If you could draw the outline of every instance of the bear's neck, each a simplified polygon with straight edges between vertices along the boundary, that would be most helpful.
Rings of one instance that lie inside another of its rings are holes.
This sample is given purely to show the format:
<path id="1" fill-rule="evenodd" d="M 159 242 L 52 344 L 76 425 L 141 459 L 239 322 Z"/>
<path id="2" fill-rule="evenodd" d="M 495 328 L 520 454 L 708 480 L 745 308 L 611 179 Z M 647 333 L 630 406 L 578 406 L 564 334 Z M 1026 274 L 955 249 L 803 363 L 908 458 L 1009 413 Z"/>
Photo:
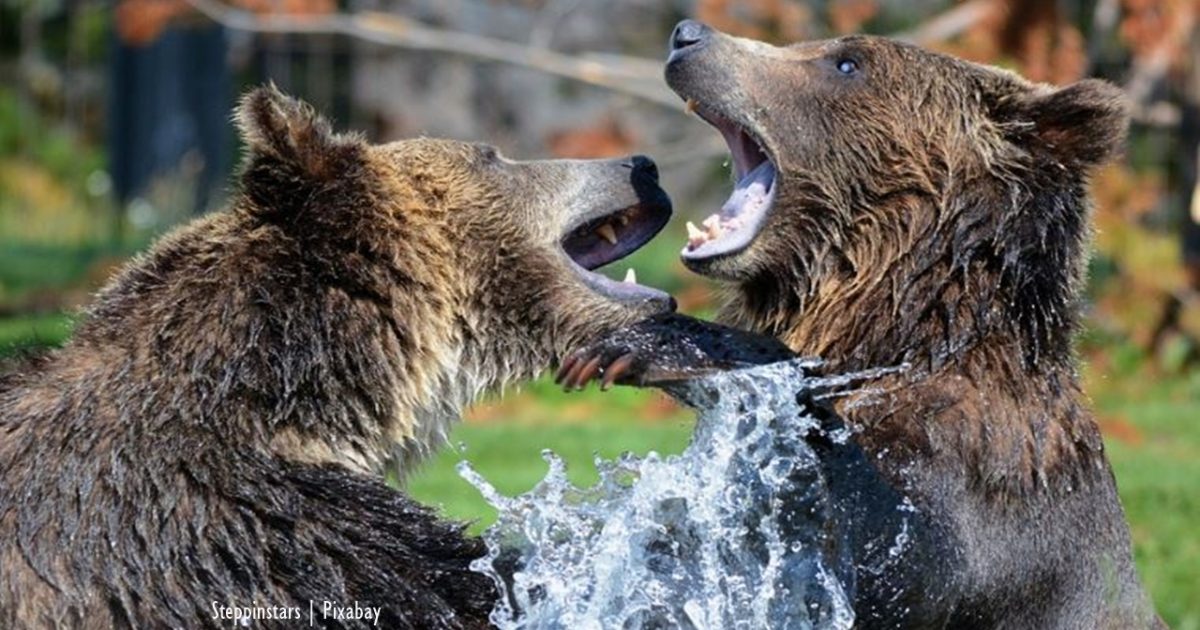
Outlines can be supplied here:
<path id="1" fill-rule="evenodd" d="M 398 256 L 381 256 L 368 251 L 340 252 L 302 244 L 240 213 L 219 212 L 171 235 L 105 290 L 67 351 L 104 356 L 115 353 L 122 359 L 104 367 L 116 384 L 111 389 L 126 401 L 172 400 L 164 413 L 118 413 L 136 424 L 172 423 L 212 434 L 210 443 L 268 452 L 288 460 L 316 464 L 337 464 L 360 472 L 377 473 L 390 466 L 407 468 L 440 446 L 464 405 L 480 390 L 490 386 L 476 371 L 454 316 L 462 306 L 445 282 L 434 282 L 417 273 L 388 273 Z M 433 244 L 408 241 L 428 261 Z"/>
<path id="2" fill-rule="evenodd" d="M 1072 193 L 1022 198 L 1003 193 L 963 197 L 955 208 L 900 206 L 910 226 L 905 235 L 857 239 L 861 248 L 794 251 L 791 263 L 736 286 L 724 318 L 737 326 L 777 337 L 798 353 L 822 358 L 835 371 L 907 364 L 932 372 L 982 347 L 1016 370 L 1072 369 L 1071 339 L 1076 329 L 1077 291 L 1081 283 L 1087 214 L 1083 198 Z M 1029 213 L 1039 213 L 1043 219 L 1030 219 Z"/>
<path id="3" fill-rule="evenodd" d="M 928 460 L 937 470 L 966 471 L 991 497 L 1033 492 L 1043 487 L 1068 488 L 1105 478 L 1099 432 L 1083 402 L 1070 345 L 1076 326 L 1077 288 L 1080 284 L 1086 217 L 1080 198 L 1058 199 L 1060 216 L 1044 212 L 1055 200 L 1029 199 L 1021 207 L 998 206 L 979 198 L 939 223 L 933 220 L 918 228 L 908 248 L 876 241 L 872 247 L 893 247 L 895 252 L 868 269 L 854 252 L 827 251 L 819 260 L 798 255 L 791 267 L 737 286 L 724 314 L 728 324 L 777 337 L 799 354 L 821 358 L 828 373 L 907 365 L 901 372 L 879 379 L 860 397 L 851 395 L 838 402 L 842 417 L 862 433 L 856 441 L 875 457 L 884 453 Z M 1013 217 L 1022 212 L 1041 212 L 1045 222 Z M 945 209 L 929 207 L 923 216 L 935 217 Z"/>

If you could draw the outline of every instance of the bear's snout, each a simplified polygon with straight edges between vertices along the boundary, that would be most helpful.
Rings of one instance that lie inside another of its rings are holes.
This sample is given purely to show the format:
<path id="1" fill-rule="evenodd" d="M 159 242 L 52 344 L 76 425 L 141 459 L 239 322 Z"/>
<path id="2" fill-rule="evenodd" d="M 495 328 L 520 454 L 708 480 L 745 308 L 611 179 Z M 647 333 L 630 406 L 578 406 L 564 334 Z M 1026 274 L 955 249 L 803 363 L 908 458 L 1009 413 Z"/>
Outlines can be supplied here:
<path id="1" fill-rule="evenodd" d="M 631 180 L 635 182 L 646 182 L 654 184 L 658 184 L 659 180 L 659 172 L 656 163 L 649 157 L 642 155 L 635 155 L 630 158 L 628 164 L 632 171 L 631 176 Z"/>
<path id="2" fill-rule="evenodd" d="M 683 49 L 697 45 L 709 38 L 713 31 L 709 26 L 695 20 L 687 19 L 678 23 L 671 34 L 669 42 L 672 54 Z"/>

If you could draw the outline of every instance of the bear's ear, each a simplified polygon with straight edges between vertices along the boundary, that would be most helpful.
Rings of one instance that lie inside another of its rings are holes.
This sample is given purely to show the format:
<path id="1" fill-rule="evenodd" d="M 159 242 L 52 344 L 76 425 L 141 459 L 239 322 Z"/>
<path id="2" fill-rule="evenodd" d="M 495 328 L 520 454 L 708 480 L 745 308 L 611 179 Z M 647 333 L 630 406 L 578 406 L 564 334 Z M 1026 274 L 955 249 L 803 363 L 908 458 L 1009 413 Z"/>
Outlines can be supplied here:
<path id="1" fill-rule="evenodd" d="M 235 111 L 234 118 L 247 152 L 247 161 L 251 162 L 257 158 L 266 158 L 297 168 L 306 175 L 320 180 L 336 175 L 348 148 L 356 145 L 361 141 L 355 136 L 344 136 L 333 132 L 331 126 L 306 103 L 285 95 L 271 83 L 252 90 L 244 95 Z"/>
<path id="2" fill-rule="evenodd" d="M 1094 79 L 1086 79 L 1065 87 L 1036 92 L 1028 96 L 1024 104 L 1026 114 L 1035 127 L 1034 133 L 1059 162 L 1090 167 L 1102 164 L 1114 158 L 1122 152 L 1130 118 L 1129 103 L 1123 91 L 1110 83 Z"/>

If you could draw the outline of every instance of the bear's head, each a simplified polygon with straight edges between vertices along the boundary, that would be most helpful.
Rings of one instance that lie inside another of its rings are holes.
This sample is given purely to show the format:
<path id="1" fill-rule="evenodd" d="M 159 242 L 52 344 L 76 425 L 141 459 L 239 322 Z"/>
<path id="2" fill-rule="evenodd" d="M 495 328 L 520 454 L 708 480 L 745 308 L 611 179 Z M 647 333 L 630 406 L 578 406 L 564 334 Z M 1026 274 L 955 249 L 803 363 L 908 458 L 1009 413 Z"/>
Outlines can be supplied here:
<path id="1" fill-rule="evenodd" d="M 615 282 L 592 270 L 630 254 L 652 238 L 669 221 L 671 201 L 659 187 L 655 163 L 641 156 L 603 161 L 512 161 L 483 144 L 421 138 L 376 145 L 354 135 L 337 133 L 307 105 L 282 94 L 272 86 L 254 90 L 244 97 L 235 115 L 247 151 L 235 211 L 285 241 L 297 253 L 285 259 L 320 277 L 326 289 L 373 308 L 395 337 L 396 352 L 404 354 L 409 366 L 424 360 L 453 370 L 475 390 L 532 374 L 593 335 L 674 307 L 666 293 L 631 282 Z"/>
<path id="2" fill-rule="evenodd" d="M 838 294 L 845 308 L 872 288 L 894 293 L 873 306 L 882 311 L 924 308 L 903 295 L 911 284 L 914 294 L 943 291 L 946 287 L 913 284 L 923 273 L 948 278 L 957 273 L 989 278 L 991 295 L 964 309 L 986 310 L 1014 302 L 1020 313 L 1008 313 L 1043 343 L 1047 328 L 1065 317 L 1083 269 L 1088 221 L 1086 183 L 1090 171 L 1120 151 L 1128 122 L 1127 105 L 1119 89 L 1101 81 L 1087 80 L 1062 88 L 1032 83 L 1008 71 L 971 63 L 887 38 L 858 36 L 779 47 L 726 35 L 693 21 L 684 21 L 674 31 L 665 79 L 697 115 L 722 133 L 732 154 L 735 188 L 727 203 L 700 228 L 692 227 L 682 258 L 692 270 L 735 282 L 769 306 L 784 300 L 794 312 L 820 294 Z"/>

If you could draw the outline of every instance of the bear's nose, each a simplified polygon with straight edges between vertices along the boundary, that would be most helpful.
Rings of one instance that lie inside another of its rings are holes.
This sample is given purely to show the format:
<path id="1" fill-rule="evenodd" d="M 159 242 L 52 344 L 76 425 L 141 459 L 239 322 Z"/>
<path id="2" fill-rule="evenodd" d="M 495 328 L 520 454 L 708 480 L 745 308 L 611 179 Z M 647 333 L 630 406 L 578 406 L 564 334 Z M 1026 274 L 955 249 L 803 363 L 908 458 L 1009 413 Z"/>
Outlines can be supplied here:
<path id="1" fill-rule="evenodd" d="M 674 51 L 689 47 L 702 42 L 712 33 L 712 29 L 703 23 L 689 19 L 685 19 L 677 24 L 672 33 L 670 40 L 671 51 Z"/>
<path id="2" fill-rule="evenodd" d="M 653 182 L 657 184 L 659 180 L 659 171 L 654 161 L 648 157 L 641 155 L 635 155 L 630 158 L 629 164 L 632 170 L 631 177 L 636 181 L 644 178 L 648 178 Z"/>

